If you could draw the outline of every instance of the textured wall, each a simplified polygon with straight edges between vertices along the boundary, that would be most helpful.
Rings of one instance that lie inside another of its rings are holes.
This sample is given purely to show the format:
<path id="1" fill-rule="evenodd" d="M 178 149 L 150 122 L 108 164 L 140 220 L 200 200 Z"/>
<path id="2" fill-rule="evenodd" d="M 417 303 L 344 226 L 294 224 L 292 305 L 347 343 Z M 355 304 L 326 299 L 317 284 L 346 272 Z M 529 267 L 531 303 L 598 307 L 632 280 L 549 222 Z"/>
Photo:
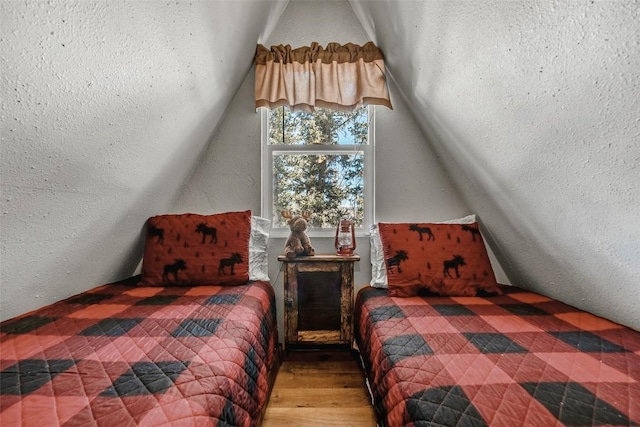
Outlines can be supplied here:
<path id="1" fill-rule="evenodd" d="M 80 1 L 0 1 L 2 98 L 0 123 L 2 132 L 1 185 L 1 318 L 5 319 L 97 285 L 130 275 L 139 263 L 141 252 L 140 232 L 147 217 L 167 211 L 191 172 L 251 65 L 256 43 L 268 36 L 287 2 L 253 1 L 182 2 L 86 0 Z"/>
<path id="2" fill-rule="evenodd" d="M 468 202 L 489 230 L 493 246 L 511 282 L 552 296 L 615 321 L 640 329 L 640 226 L 636 218 L 640 204 L 640 26 L 640 3 L 620 0 L 587 2 L 509 1 L 431 1 L 427 2 L 357 1 L 350 2 L 368 34 L 386 53 L 389 71 L 402 90 L 425 134 Z"/>

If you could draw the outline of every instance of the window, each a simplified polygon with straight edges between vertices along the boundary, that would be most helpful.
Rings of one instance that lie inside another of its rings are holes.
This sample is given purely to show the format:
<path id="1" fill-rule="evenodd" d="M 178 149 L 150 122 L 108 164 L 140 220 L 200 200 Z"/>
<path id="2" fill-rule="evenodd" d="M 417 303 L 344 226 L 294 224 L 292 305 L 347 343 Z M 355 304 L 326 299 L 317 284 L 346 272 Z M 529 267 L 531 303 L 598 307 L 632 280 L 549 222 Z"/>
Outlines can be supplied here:
<path id="1" fill-rule="evenodd" d="M 277 236 L 287 235 L 289 231 L 286 221 L 279 213 L 283 210 L 291 210 L 295 212 L 311 211 L 308 234 L 312 236 L 333 236 L 338 219 L 343 217 L 352 218 L 360 235 L 368 231 L 368 226 L 373 222 L 374 200 L 373 182 L 374 170 L 374 106 L 368 106 L 349 112 L 326 109 L 317 109 L 313 112 L 300 111 L 292 112 L 287 106 L 272 110 L 262 109 L 262 216 L 272 219 L 272 235 Z"/>

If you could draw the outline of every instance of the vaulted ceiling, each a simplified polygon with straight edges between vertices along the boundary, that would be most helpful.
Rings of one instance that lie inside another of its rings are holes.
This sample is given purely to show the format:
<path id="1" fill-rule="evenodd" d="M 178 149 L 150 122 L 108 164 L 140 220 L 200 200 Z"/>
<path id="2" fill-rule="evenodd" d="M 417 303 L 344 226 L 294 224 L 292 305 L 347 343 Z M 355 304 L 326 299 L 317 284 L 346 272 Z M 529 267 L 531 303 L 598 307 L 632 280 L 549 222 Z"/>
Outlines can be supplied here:
<path id="1" fill-rule="evenodd" d="M 481 220 L 488 241 L 509 280 L 640 330 L 640 227 L 634 217 L 640 205 L 640 81 L 640 5 L 626 1 L 551 3 L 544 1 L 357 1 L 322 2 L 326 8 L 349 5 L 364 31 L 385 53 L 388 75 L 428 143 L 466 202 Z M 9 1 L 0 3 L 2 70 L 2 215 L 1 314 L 4 319 L 87 288 L 132 273 L 139 263 L 141 218 L 171 209 L 249 72 L 256 43 L 268 44 L 274 28 L 299 24 L 280 20 L 288 6 L 304 7 L 297 1 L 136 2 L 99 0 L 55 3 Z"/>
<path id="2" fill-rule="evenodd" d="M 640 324 L 640 227 L 634 217 L 640 204 L 640 106 L 637 101 L 640 85 L 640 45 L 629 40 L 640 40 L 640 5 L 624 1 L 579 3 L 517 2 L 435 2 L 350 1 L 367 33 L 385 52 L 390 73 L 411 106 L 426 137 L 474 211 L 478 213 L 511 283 L 520 284 L 638 328 Z"/>

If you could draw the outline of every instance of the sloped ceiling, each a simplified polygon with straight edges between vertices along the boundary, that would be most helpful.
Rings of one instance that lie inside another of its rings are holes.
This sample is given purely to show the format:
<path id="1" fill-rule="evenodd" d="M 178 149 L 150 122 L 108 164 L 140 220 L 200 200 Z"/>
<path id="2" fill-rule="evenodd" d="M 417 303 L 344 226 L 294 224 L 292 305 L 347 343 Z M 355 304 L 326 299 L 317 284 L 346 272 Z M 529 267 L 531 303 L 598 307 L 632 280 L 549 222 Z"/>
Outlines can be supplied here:
<path id="1" fill-rule="evenodd" d="M 386 53 L 389 76 L 405 98 L 430 145 L 484 225 L 487 239 L 512 283 L 544 293 L 640 330 L 640 228 L 635 218 L 640 202 L 639 43 L 639 3 L 620 0 L 602 2 L 492 1 L 348 1 L 368 35 Z M 275 25 L 296 25 L 278 20 L 289 1 L 227 1 L 183 2 L 96 0 L 73 2 L 0 1 L 1 115 L 1 319 L 5 319 L 133 272 L 140 259 L 142 218 L 170 209 L 250 69 L 255 44 L 266 40 Z"/>
<path id="2" fill-rule="evenodd" d="M 598 2 L 430 1 L 349 1 L 371 39 L 384 50 L 389 74 L 396 81 L 428 140 L 487 230 L 489 240 L 511 282 L 538 291 L 640 330 L 640 226 L 636 218 L 640 204 L 640 71 L 640 6 L 637 2 L 615 1 Z"/>
<path id="3" fill-rule="evenodd" d="M 97 0 L 66 2 L 0 2 L 2 104 L 1 108 L 2 150 L 1 188 L 2 192 L 1 315 L 3 320 L 100 284 L 132 274 L 139 262 L 141 253 L 140 233 L 146 218 L 168 209 L 193 168 L 251 66 L 256 44 L 267 38 L 288 2 L 282 1 L 209 1 L 181 2 Z"/>

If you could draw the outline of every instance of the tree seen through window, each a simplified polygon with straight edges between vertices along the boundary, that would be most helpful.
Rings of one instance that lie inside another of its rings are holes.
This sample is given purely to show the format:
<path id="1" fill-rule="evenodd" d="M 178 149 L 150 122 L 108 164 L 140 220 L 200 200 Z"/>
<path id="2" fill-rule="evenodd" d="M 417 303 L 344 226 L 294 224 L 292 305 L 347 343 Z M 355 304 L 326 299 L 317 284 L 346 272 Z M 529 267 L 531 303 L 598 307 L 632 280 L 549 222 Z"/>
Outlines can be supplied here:
<path id="1" fill-rule="evenodd" d="M 272 210 L 274 227 L 286 227 L 286 221 L 279 214 L 282 210 L 311 211 L 313 215 L 309 221 L 313 228 L 333 228 L 341 217 L 350 218 L 360 227 L 364 219 L 365 198 L 364 193 L 364 178 L 365 156 L 362 148 L 369 143 L 369 116 L 367 106 L 351 112 L 321 109 L 311 112 L 299 111 L 293 112 L 286 106 L 269 112 L 269 144 L 272 149 Z"/>

